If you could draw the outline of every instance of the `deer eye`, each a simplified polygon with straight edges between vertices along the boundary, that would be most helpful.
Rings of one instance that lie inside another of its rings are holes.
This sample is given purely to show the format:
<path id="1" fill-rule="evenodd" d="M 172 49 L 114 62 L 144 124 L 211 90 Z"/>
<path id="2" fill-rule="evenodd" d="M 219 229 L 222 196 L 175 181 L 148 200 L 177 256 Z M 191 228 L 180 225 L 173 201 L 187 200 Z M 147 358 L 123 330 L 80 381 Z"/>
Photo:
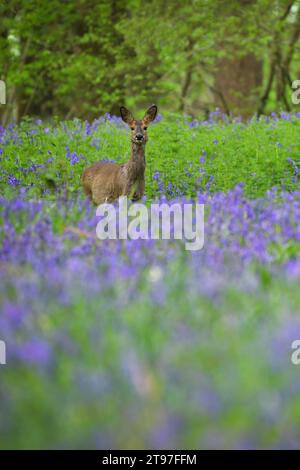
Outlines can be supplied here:
<path id="1" fill-rule="evenodd" d="M 147 127 L 144 127 L 145 132 L 147 129 Z"/>
<path id="2" fill-rule="evenodd" d="M 134 130 L 134 127 L 131 127 L 131 130 Z"/>

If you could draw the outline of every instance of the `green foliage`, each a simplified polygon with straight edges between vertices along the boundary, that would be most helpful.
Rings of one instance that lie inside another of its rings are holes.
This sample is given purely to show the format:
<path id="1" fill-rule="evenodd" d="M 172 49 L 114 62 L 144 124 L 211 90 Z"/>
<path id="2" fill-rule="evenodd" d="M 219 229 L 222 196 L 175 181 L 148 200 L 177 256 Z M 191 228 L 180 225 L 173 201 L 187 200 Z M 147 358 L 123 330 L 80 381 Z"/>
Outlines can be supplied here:
<path id="1" fill-rule="evenodd" d="M 246 93 L 255 96 L 257 100 L 252 112 L 259 108 L 259 95 L 263 94 L 275 51 L 282 57 L 281 66 L 289 76 L 289 80 L 296 78 L 299 51 L 296 47 L 299 0 L 294 0 L 292 9 L 286 10 L 291 3 L 287 0 L 257 0 L 251 3 L 251 9 L 247 0 L 203 0 L 166 2 L 161 0 L 140 1 L 102 0 L 98 2 L 87 0 L 65 2 L 41 0 L 11 0 L 0 5 L 0 79 L 7 81 L 8 93 L 8 104 L 1 114 L 4 123 L 28 114 L 41 116 L 58 115 L 65 117 L 86 117 L 90 119 L 108 111 L 115 112 L 121 103 L 140 108 L 155 101 L 169 111 L 186 111 L 193 115 L 213 109 L 220 94 L 215 84 L 216 72 L 223 66 L 220 59 L 227 61 L 232 67 L 248 55 L 255 56 L 264 67 L 249 71 L 249 75 L 257 75 L 257 89 L 248 89 Z M 274 80 L 266 111 L 291 106 L 290 92 L 284 104 L 275 95 L 276 85 Z M 240 83 L 234 83 L 233 95 L 246 94 Z M 241 96 L 239 112 L 243 113 L 243 96 Z"/>

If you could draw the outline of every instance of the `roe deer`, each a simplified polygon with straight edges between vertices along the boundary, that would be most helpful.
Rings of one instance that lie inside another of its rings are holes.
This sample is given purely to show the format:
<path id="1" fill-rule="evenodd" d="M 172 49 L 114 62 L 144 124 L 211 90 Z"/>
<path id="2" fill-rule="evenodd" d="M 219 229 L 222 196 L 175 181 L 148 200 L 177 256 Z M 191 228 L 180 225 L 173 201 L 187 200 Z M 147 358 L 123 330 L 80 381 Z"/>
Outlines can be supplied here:
<path id="1" fill-rule="evenodd" d="M 85 193 L 89 196 L 94 203 L 98 205 L 105 202 L 111 202 L 123 195 L 130 198 L 134 201 L 141 199 L 144 193 L 145 185 L 144 172 L 145 174 L 145 147 L 147 140 L 147 126 L 155 119 L 157 112 L 157 105 L 152 105 L 146 112 L 145 117 L 141 120 L 135 120 L 130 111 L 124 107 L 120 107 L 120 113 L 123 121 L 129 125 L 131 129 L 131 143 L 132 147 L 130 160 L 126 163 L 121 165 L 107 162 L 98 162 L 87 168 L 82 175 L 82 182 Z"/>

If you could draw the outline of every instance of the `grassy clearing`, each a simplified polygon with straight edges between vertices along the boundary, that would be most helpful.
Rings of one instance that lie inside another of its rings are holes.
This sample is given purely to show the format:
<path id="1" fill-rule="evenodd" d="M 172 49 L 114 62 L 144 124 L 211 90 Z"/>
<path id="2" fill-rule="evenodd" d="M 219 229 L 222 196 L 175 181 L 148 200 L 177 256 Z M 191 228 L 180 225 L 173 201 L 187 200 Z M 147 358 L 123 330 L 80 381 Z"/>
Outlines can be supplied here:
<path id="1" fill-rule="evenodd" d="M 275 186 L 289 190 L 296 189 L 299 183 L 299 172 L 300 118 L 293 116 L 258 121 L 254 120 L 246 124 L 236 122 L 232 123 L 216 122 L 199 123 L 175 116 L 168 116 L 150 127 L 147 147 L 146 196 L 152 199 L 163 193 L 169 198 L 183 195 L 195 197 L 196 193 L 208 190 L 212 192 L 230 190 L 240 183 L 244 184 L 246 194 L 251 197 L 261 196 L 269 189 Z M 49 125 L 44 124 L 34 125 L 24 122 L 19 128 L 15 128 L 2 137 L 1 170 L 0 191 L 7 197 L 13 197 L 21 187 L 26 191 L 29 197 L 44 197 L 55 199 L 57 191 L 69 196 L 80 189 L 80 177 L 84 168 L 89 164 L 99 160 L 107 159 L 122 163 L 130 157 L 129 131 L 118 118 L 107 118 L 95 122 L 91 125 L 80 121 L 74 121 Z"/>

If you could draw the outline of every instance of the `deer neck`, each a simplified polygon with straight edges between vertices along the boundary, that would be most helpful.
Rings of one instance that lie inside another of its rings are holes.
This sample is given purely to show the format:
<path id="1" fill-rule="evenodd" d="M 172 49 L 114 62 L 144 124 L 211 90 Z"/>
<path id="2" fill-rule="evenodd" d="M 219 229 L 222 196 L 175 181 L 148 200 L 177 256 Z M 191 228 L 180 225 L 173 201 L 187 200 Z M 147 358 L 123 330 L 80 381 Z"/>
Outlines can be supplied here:
<path id="1" fill-rule="evenodd" d="M 145 166 L 146 166 L 145 159 L 145 143 L 141 144 L 137 144 L 133 142 L 132 145 L 131 158 L 128 163 L 132 173 L 133 173 L 135 177 L 142 177 L 144 176 Z"/>

